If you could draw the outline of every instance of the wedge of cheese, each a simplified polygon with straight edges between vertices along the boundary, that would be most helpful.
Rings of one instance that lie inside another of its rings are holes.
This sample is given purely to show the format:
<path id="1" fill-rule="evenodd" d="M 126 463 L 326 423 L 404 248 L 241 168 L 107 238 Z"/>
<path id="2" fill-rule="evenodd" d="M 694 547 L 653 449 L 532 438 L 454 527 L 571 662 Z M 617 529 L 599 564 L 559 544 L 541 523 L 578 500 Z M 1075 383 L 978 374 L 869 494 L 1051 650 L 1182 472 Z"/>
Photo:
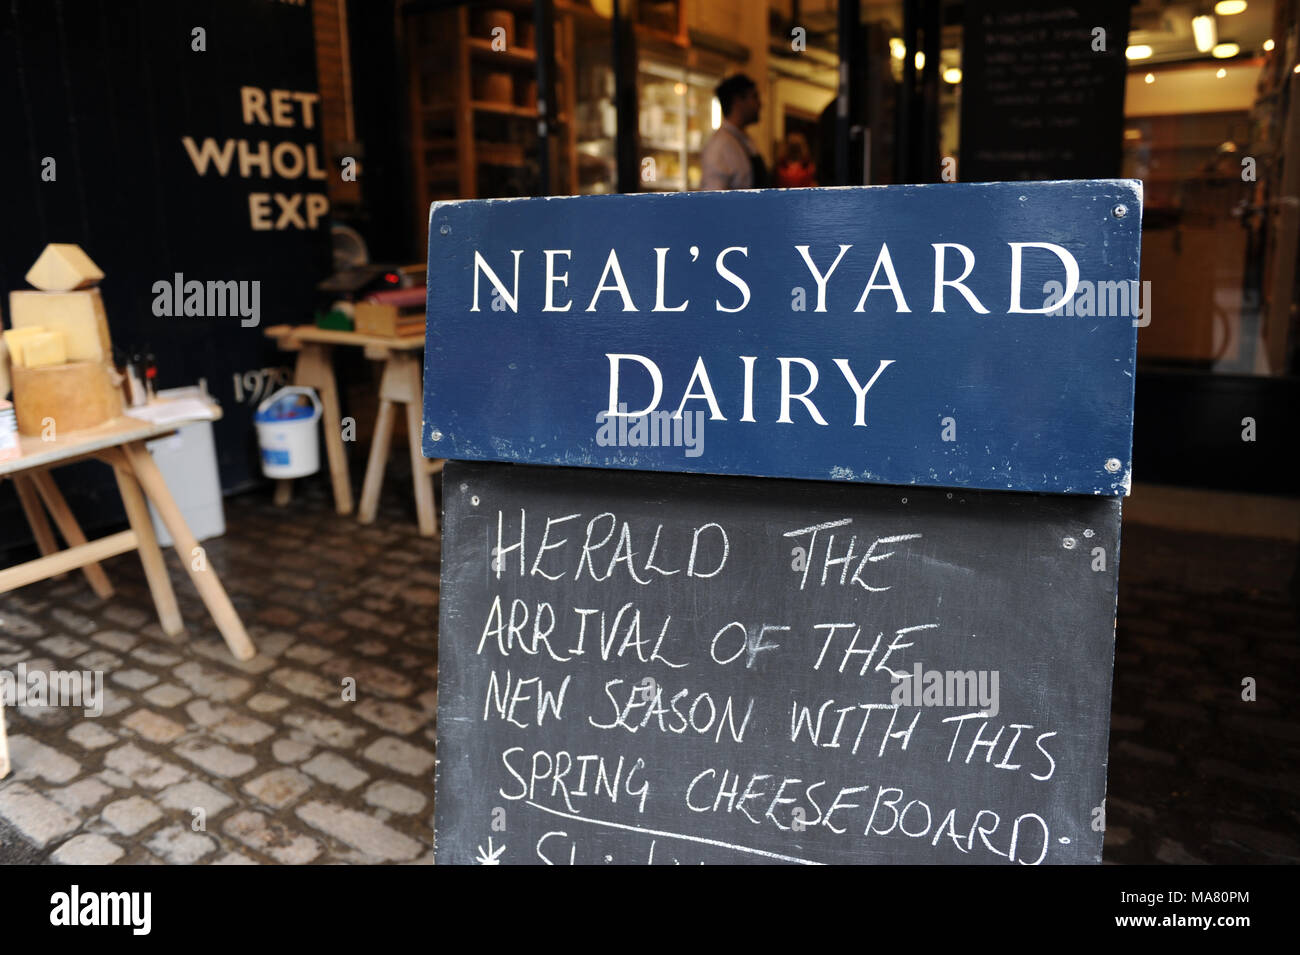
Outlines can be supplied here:
<path id="1" fill-rule="evenodd" d="M 74 244 L 53 243 L 47 245 L 25 277 L 30 285 L 45 291 L 68 291 L 90 287 L 103 279 L 104 274 L 82 249 Z"/>
<path id="2" fill-rule="evenodd" d="M 34 334 L 24 339 L 22 345 L 24 368 L 36 368 L 64 364 L 67 360 L 64 334 L 58 331 L 47 331 Z"/>
<path id="3" fill-rule="evenodd" d="M 15 330 L 36 327 L 64 333 L 67 361 L 110 361 L 112 352 L 106 316 L 99 289 L 91 289 L 63 292 L 52 292 L 21 290 L 10 292 L 10 321 Z"/>
<path id="4" fill-rule="evenodd" d="M 42 326 L 33 326 L 28 328 L 4 330 L 3 335 L 10 357 L 11 364 L 17 366 L 23 366 L 23 354 L 22 345 L 25 340 L 46 333 L 48 330 Z"/>

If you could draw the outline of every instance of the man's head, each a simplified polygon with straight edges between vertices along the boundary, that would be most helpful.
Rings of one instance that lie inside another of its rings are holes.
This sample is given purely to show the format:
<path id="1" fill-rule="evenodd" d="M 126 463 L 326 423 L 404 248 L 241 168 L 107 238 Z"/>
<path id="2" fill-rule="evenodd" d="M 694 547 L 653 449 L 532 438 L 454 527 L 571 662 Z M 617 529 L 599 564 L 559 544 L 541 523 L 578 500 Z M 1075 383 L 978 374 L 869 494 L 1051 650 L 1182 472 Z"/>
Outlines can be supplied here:
<path id="1" fill-rule="evenodd" d="M 723 117 L 734 125 L 742 128 L 757 121 L 760 113 L 760 103 L 758 90 L 754 81 L 745 74 L 739 73 L 725 79 L 716 87 L 715 92 L 720 104 Z"/>

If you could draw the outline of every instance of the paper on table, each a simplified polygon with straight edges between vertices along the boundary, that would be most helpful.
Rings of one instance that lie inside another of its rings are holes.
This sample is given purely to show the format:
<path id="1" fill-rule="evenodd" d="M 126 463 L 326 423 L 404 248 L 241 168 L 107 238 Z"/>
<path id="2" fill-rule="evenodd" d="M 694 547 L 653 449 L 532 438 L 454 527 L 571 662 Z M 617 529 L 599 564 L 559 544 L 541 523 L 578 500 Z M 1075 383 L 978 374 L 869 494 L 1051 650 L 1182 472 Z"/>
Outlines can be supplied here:
<path id="1" fill-rule="evenodd" d="M 126 415 L 157 424 L 163 424 L 183 420 L 216 419 L 215 408 L 208 402 L 195 397 L 184 397 L 167 400 L 158 401 L 139 407 L 131 408 L 126 411 Z"/>

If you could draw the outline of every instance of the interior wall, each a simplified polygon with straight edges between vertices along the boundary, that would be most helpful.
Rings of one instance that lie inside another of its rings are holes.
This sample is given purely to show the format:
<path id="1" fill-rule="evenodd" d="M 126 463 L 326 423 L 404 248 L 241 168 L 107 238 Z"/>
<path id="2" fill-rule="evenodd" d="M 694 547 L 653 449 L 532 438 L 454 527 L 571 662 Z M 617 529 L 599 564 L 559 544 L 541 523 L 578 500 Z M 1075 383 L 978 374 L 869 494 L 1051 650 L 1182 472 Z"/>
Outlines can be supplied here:
<path id="1" fill-rule="evenodd" d="M 737 68 L 756 81 L 763 105 L 759 121 L 746 130 L 770 167 L 774 157 L 773 144 L 778 126 L 773 108 L 773 91 L 768 76 L 768 52 L 769 32 L 767 3 L 743 0 L 685 0 L 688 30 L 696 30 L 745 46 L 749 53 L 748 60 Z"/>

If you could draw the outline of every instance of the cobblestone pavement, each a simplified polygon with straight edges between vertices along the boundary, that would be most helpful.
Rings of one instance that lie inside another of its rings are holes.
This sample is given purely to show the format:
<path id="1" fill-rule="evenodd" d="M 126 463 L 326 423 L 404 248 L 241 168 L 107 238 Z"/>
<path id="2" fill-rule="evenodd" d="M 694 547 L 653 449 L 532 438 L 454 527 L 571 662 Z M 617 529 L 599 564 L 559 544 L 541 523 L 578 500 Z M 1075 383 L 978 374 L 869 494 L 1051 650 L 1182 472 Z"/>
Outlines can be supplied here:
<path id="1" fill-rule="evenodd" d="M 102 717 L 86 720 L 78 709 L 7 709 L 15 772 L 0 784 L 0 862 L 241 863 L 431 862 L 438 544 L 417 537 L 405 490 L 391 487 L 377 523 L 369 528 L 334 513 L 318 481 L 285 510 L 275 509 L 263 493 L 227 501 L 228 534 L 206 548 L 261 652 L 244 665 L 230 657 L 171 551 L 167 556 L 189 631 L 176 642 L 162 635 L 135 555 L 105 562 L 118 594 L 107 603 L 96 600 L 80 576 L 32 586 L 0 599 L 0 668 L 103 669 L 106 703 Z M 1107 808 L 1107 863 L 1300 862 L 1300 730 L 1285 698 L 1300 676 L 1295 577 L 1299 554 L 1293 544 L 1187 534 L 1125 524 Z M 1241 700 L 1244 676 L 1256 679 L 1256 701 Z M 343 679 L 356 680 L 356 702 L 343 700 Z"/>
<path id="2" fill-rule="evenodd" d="M 1300 552 L 1294 543 L 1171 532 L 1126 522 L 1123 528 L 1104 860 L 1117 863 L 1300 863 L 1300 720 L 1295 711 L 1295 688 L 1300 680 L 1300 618 L 1296 612 Z M 1243 701 L 1243 678 L 1254 679 L 1256 701 Z"/>
<path id="3" fill-rule="evenodd" d="M 275 509 L 266 492 L 227 501 L 228 534 L 205 545 L 207 558 L 218 571 L 260 654 L 243 664 L 231 657 L 171 550 L 165 552 L 188 632 L 175 641 L 161 633 L 137 556 L 130 554 L 103 563 L 118 593 L 106 603 L 96 599 L 79 574 L 0 597 L 0 668 L 104 670 L 104 715 L 91 720 L 72 708 L 6 708 L 14 772 L 0 784 L 0 862 L 245 863 L 432 862 L 432 835 L 438 555 L 437 542 L 418 537 L 400 482 L 384 496 L 391 506 L 369 528 L 335 514 L 315 480 L 289 508 Z M 355 679 L 355 702 L 344 701 L 344 678 Z"/>

